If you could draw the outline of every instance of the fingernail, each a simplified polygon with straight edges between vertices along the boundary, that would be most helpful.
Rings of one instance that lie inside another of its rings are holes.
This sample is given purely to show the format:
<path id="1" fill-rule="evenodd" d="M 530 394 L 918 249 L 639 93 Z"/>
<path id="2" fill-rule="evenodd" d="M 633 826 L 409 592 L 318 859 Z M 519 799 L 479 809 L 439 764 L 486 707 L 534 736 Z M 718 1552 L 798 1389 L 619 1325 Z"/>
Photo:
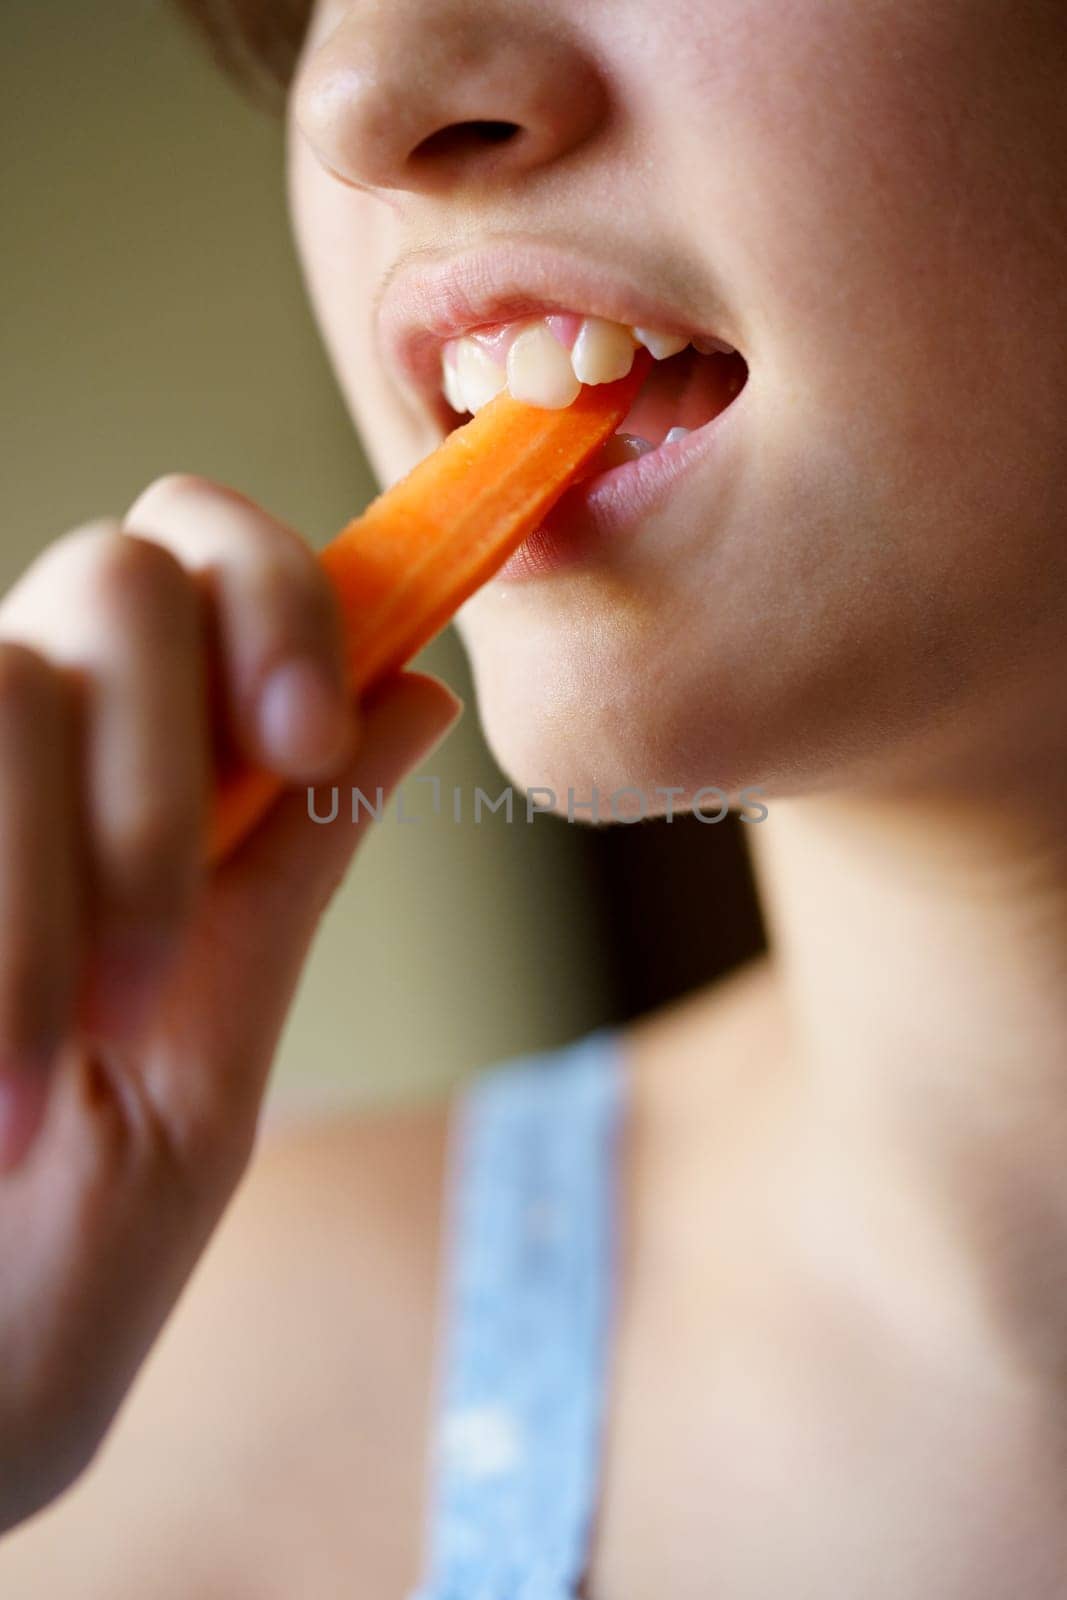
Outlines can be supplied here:
<path id="1" fill-rule="evenodd" d="M 270 673 L 261 692 L 259 707 L 259 731 L 264 754 L 271 763 L 301 775 L 313 775 L 342 759 L 352 738 L 353 710 L 324 667 L 308 657 L 286 661 Z"/>
<path id="2" fill-rule="evenodd" d="M 20 1165 L 30 1150 L 44 1119 L 48 1092 L 48 1061 L 42 1061 L 36 1070 L 20 1067 L 17 1071 L 0 1074 L 0 1173 L 10 1173 Z"/>

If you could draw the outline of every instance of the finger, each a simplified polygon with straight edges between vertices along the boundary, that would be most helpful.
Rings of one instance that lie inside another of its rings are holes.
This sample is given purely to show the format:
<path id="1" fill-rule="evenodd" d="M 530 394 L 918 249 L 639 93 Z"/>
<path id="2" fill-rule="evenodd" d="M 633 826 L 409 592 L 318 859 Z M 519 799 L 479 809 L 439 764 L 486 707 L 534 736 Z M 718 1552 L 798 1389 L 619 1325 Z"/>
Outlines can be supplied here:
<path id="1" fill-rule="evenodd" d="M 167 546 L 188 569 L 197 573 L 210 594 L 218 623 L 222 686 L 231 740 L 249 760 L 289 778 L 313 780 L 334 771 L 353 748 L 354 710 L 346 682 L 340 609 L 333 588 L 312 550 L 298 535 L 234 492 L 194 477 L 170 476 L 151 486 L 130 509 L 125 526 Z"/>
<path id="2" fill-rule="evenodd" d="M 318 824 L 309 816 L 306 790 L 282 796 L 259 826 L 211 879 L 183 954 L 177 983 L 166 992 L 168 1052 L 153 1063 L 153 1093 L 176 1127 L 192 1130 L 228 1121 L 236 1129 L 252 1127 L 276 1043 L 319 920 L 342 879 L 370 822 L 365 810 L 354 825 L 347 797 L 353 787 L 372 797 L 380 785 L 384 802 L 405 774 L 434 749 L 462 711 L 462 704 L 444 684 L 418 673 L 404 673 L 367 703 L 359 753 L 333 780 L 344 799 L 334 823 Z M 330 801 L 326 786 L 316 795 L 323 815 Z"/>
<path id="3" fill-rule="evenodd" d="M 61 677 L 43 658 L 22 644 L 0 640 L 0 1170 L 12 1170 L 28 1152 L 45 1113 L 52 1065 L 68 1022 L 76 974 L 79 913 L 74 809 L 72 801 L 72 716 Z"/>
<path id="4" fill-rule="evenodd" d="M 83 685 L 86 749 L 87 806 L 91 845 L 92 947 L 83 999 L 87 1024 L 97 1031 L 134 1032 L 147 1010 L 179 939 L 203 875 L 202 844 L 207 821 L 210 774 L 202 601 L 188 575 L 169 550 L 121 532 L 101 558 L 92 607 L 100 631 L 85 666 Z"/>
<path id="5" fill-rule="evenodd" d="M 201 876 L 210 769 L 204 665 L 205 635 L 202 598 L 190 577 L 169 550 L 105 523 L 89 524 L 49 547 L 7 596 L 0 619 L 0 631 L 42 651 L 65 671 L 79 714 L 78 790 L 85 844 L 90 945 L 78 1015 L 94 1031 L 133 1029 L 172 951 Z"/>

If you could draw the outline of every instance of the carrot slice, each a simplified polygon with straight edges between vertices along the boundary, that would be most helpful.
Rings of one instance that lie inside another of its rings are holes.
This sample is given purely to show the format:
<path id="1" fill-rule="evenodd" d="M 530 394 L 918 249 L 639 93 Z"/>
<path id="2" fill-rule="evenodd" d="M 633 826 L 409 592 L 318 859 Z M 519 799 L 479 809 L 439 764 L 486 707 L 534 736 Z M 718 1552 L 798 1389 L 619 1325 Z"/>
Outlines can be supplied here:
<path id="1" fill-rule="evenodd" d="M 568 408 L 550 411 L 519 402 L 503 391 L 338 534 L 318 555 L 338 595 L 343 619 L 347 675 L 354 696 L 362 695 L 397 671 L 446 625 L 460 605 L 483 584 L 535 528 L 625 417 L 648 370 L 650 357 L 639 349 L 629 376 L 609 384 L 584 387 Z M 231 750 L 218 763 L 206 852 L 209 865 L 222 860 L 246 836 L 286 786 L 280 777 L 247 764 Z"/>

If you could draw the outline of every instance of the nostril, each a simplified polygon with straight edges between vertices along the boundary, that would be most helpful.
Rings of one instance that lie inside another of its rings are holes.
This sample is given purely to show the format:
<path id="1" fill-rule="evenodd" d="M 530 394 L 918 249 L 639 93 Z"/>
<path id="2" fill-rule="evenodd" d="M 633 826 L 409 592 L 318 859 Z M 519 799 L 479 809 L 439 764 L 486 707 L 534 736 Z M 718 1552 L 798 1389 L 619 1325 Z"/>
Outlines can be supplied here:
<path id="1" fill-rule="evenodd" d="M 488 148 L 504 144 L 514 139 L 522 130 L 517 123 L 499 120 L 469 120 L 444 127 L 422 140 L 412 152 L 411 159 L 423 163 L 474 156 Z"/>

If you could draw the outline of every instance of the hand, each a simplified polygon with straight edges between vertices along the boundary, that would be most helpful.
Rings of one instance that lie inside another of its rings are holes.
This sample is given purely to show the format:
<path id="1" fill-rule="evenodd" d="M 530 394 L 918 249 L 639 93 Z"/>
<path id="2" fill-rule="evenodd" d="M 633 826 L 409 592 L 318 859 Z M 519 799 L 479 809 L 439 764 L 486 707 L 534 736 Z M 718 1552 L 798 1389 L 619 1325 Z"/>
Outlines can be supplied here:
<path id="1" fill-rule="evenodd" d="M 344 689 L 339 618 L 332 590 L 308 545 L 247 501 L 200 479 L 165 478 L 139 498 L 125 522 L 89 524 L 48 546 L 0 602 L 0 1531 L 31 1514 L 67 1487 L 89 1462 L 244 1171 L 251 1153 L 267 1072 L 319 919 L 344 875 L 362 831 L 344 804 L 332 826 L 308 818 L 306 785 L 324 781 L 388 791 L 437 743 L 459 712 L 457 699 L 433 678 L 404 673 L 357 713 Z M 210 873 L 201 863 L 214 747 L 223 739 L 294 784 L 234 855 Z"/>

